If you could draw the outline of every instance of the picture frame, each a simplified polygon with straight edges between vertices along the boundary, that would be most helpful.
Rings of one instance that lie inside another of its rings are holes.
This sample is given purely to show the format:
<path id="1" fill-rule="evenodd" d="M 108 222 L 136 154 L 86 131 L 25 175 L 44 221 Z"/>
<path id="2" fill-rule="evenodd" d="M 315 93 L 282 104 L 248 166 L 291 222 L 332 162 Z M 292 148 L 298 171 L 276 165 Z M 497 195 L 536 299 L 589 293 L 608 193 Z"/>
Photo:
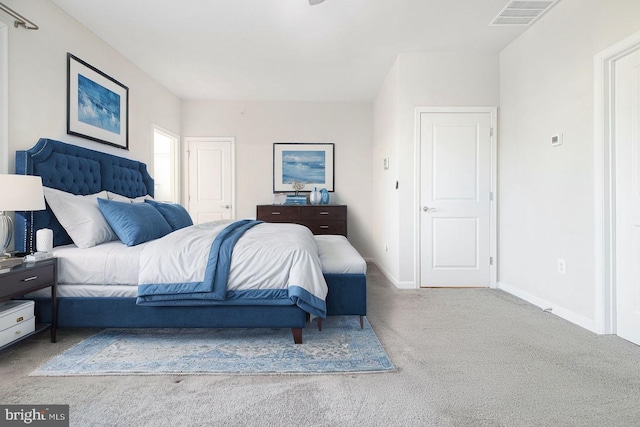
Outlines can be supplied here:
<path id="1" fill-rule="evenodd" d="M 73 135 L 127 150 L 129 149 L 128 135 L 129 131 L 128 109 L 129 105 L 128 94 L 128 87 L 101 71 L 70 53 L 67 53 L 67 134 Z"/>
<path id="2" fill-rule="evenodd" d="M 318 190 L 325 188 L 330 192 L 334 192 L 335 168 L 335 143 L 273 143 L 273 193 L 297 191 L 293 188 L 293 182 L 298 181 L 305 185 L 301 192 L 310 192 L 315 186 Z"/>

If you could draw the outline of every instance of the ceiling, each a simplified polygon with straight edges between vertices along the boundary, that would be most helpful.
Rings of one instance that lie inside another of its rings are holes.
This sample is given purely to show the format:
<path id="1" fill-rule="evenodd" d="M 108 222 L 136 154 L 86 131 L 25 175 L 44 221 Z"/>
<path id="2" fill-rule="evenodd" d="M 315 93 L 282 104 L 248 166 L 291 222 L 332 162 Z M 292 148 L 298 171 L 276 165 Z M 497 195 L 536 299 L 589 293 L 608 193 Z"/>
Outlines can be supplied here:
<path id="1" fill-rule="evenodd" d="M 182 99 L 301 101 L 372 101 L 399 53 L 427 51 L 437 52 L 480 51 L 495 55 L 527 28 L 488 25 L 505 6 L 508 0 L 328 0 L 312 7 L 306 0 L 53 0 L 57 5 Z"/>

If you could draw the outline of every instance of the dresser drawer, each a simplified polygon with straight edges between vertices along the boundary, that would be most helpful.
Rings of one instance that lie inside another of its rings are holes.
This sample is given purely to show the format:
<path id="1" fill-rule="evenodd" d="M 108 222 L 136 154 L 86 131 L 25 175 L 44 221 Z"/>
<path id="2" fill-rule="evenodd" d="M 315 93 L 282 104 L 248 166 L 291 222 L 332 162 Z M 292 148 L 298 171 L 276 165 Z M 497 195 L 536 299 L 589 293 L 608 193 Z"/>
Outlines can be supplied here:
<path id="1" fill-rule="evenodd" d="M 54 282 L 55 278 L 54 265 L 50 264 L 39 267 L 18 271 L 14 273 L 5 273 L 0 288 L 0 298 L 15 294 L 21 293 L 21 295 L 28 293 L 30 289 L 40 287 L 43 285 Z"/>
<path id="2" fill-rule="evenodd" d="M 303 225 L 304 225 L 310 229 L 314 235 L 321 235 L 325 234 L 338 235 L 342 235 L 346 236 L 347 232 L 346 227 L 346 222 L 342 221 L 324 221 L 308 222 L 302 221 Z"/>
<path id="3" fill-rule="evenodd" d="M 300 216 L 299 207 L 295 206 L 267 205 L 257 206 L 257 219 L 266 222 L 292 222 L 294 223 L 298 221 Z"/>
<path id="4" fill-rule="evenodd" d="M 347 215 L 346 210 L 346 206 L 334 206 L 327 205 L 323 206 L 306 206 L 301 209 L 301 219 L 304 221 L 310 220 L 315 221 L 346 221 Z"/>

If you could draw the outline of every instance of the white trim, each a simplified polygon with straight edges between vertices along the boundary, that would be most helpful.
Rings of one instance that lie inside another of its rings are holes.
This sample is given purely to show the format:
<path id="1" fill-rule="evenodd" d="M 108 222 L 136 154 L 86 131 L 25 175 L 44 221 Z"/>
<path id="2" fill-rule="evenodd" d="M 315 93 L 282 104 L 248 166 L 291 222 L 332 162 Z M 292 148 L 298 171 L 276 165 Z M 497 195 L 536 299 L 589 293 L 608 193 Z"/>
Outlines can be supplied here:
<path id="1" fill-rule="evenodd" d="M 615 62 L 640 48 L 640 31 L 595 55 L 594 60 L 594 218 L 595 225 L 594 230 L 595 258 L 594 272 L 595 282 L 595 331 L 604 334 L 616 333 L 616 298 L 614 246 L 615 240 L 615 204 L 614 200 L 615 188 L 615 164 L 612 154 L 614 136 L 612 131 L 613 103 L 614 72 Z"/>
<path id="2" fill-rule="evenodd" d="M 553 303 L 544 299 L 531 294 L 518 288 L 504 282 L 498 282 L 497 288 L 541 308 L 541 309 L 595 333 L 599 333 L 595 319 L 590 319 L 582 315 L 571 310 Z"/>
<path id="3" fill-rule="evenodd" d="M 6 24 L 0 21 L 0 160 L 0 173 L 4 174 L 9 172 L 9 144 L 8 129 L 9 125 L 8 114 L 8 28 Z"/>
<path id="4" fill-rule="evenodd" d="M 411 290 L 416 289 L 416 283 L 412 281 L 405 281 L 403 282 L 399 281 L 378 263 L 373 259 L 369 261 L 376 265 L 389 282 L 393 285 L 398 289 L 403 290 Z"/>
<path id="5" fill-rule="evenodd" d="M 421 275 L 421 225 L 418 213 L 420 208 L 419 204 L 421 195 L 421 167 L 420 163 L 421 149 L 420 145 L 421 129 L 421 122 L 420 117 L 422 113 L 489 113 L 491 117 L 491 127 L 493 131 L 491 137 L 491 143 L 490 190 L 493 196 L 490 205 L 490 256 L 493 260 L 490 270 L 490 288 L 497 288 L 497 282 L 497 180 L 497 107 L 415 107 L 414 149 L 415 163 L 415 181 L 414 220 L 416 235 L 414 252 L 415 256 L 415 282 L 411 288 L 419 288 Z"/>

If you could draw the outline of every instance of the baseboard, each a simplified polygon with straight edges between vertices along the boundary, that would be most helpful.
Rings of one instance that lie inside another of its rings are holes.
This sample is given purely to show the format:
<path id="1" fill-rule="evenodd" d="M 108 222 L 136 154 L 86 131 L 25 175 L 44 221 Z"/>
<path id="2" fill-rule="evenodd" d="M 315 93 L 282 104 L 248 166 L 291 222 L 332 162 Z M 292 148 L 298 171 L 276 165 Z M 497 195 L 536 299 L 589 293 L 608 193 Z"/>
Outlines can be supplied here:
<path id="1" fill-rule="evenodd" d="M 367 259 L 367 262 L 370 262 L 376 265 L 377 267 L 383 274 L 396 288 L 401 289 L 416 289 L 416 286 L 414 282 L 401 282 L 397 280 L 394 276 L 390 274 L 381 266 L 372 259 Z"/>
<path id="2" fill-rule="evenodd" d="M 596 327 L 596 323 L 594 319 L 590 319 L 585 316 L 536 296 L 507 283 L 503 282 L 498 282 L 498 289 L 502 290 L 530 303 L 561 318 L 595 333 L 599 333 L 599 329 Z"/>

